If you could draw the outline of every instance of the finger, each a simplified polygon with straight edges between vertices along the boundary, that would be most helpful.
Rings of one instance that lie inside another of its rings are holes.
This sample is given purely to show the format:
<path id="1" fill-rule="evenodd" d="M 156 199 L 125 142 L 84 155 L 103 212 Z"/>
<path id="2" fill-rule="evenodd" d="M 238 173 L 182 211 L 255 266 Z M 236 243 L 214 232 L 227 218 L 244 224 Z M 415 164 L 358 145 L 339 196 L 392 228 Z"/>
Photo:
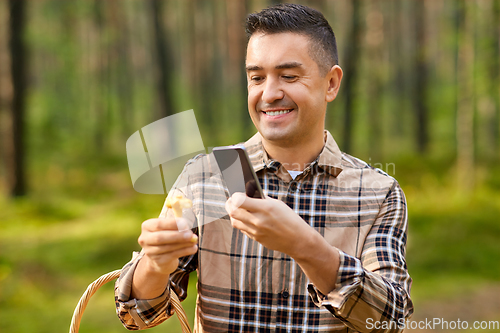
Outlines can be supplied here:
<path id="1" fill-rule="evenodd" d="M 190 247 L 189 247 L 175 251 L 172 255 L 173 255 L 178 258 L 184 257 L 186 256 L 195 254 L 198 250 L 198 245 L 195 244 Z"/>
<path id="2" fill-rule="evenodd" d="M 243 204 L 247 197 L 246 195 L 242 193 L 236 192 L 226 201 L 225 207 L 226 211 L 230 214 L 235 210 L 239 208 Z"/>
<path id="3" fill-rule="evenodd" d="M 248 211 L 245 209 L 241 208 L 237 208 L 232 211 L 229 215 L 230 217 L 234 219 L 239 220 L 243 223 L 248 224 L 254 224 L 258 223 L 258 221 L 253 213 Z"/>
<path id="4" fill-rule="evenodd" d="M 178 231 L 183 231 L 190 230 L 189 224 L 188 223 L 189 221 L 183 218 L 175 218 L 176 223 Z"/>
<path id="5" fill-rule="evenodd" d="M 196 244 L 191 246 L 179 249 L 175 251 L 171 252 L 167 254 L 151 254 L 145 253 L 148 257 L 158 265 L 160 266 L 163 264 L 171 262 L 172 260 L 191 255 L 195 254 L 198 250 L 198 246 Z"/>
<path id="6" fill-rule="evenodd" d="M 139 238 L 138 242 L 142 247 L 147 246 L 159 246 L 172 244 L 193 243 L 197 242 L 197 237 L 191 230 L 181 232 L 169 230 L 165 231 L 147 232 L 142 232 Z"/>
<path id="7" fill-rule="evenodd" d="M 184 218 L 167 217 L 165 218 L 157 218 L 148 220 L 144 222 L 142 226 L 143 230 L 151 231 L 152 232 L 156 231 L 171 230 L 175 230 L 182 231 L 191 229 L 190 221 Z"/>
<path id="8" fill-rule="evenodd" d="M 266 210 L 269 208 L 269 204 L 273 199 L 267 196 L 265 199 L 257 198 L 251 198 L 247 196 L 242 193 L 234 193 L 230 199 L 233 206 L 233 209 L 238 208 L 242 208 L 249 211 L 257 211 Z"/>
<path id="9" fill-rule="evenodd" d="M 167 255 L 172 256 L 172 253 L 176 253 L 176 252 L 184 249 L 193 247 L 196 243 L 189 242 L 187 243 L 177 244 L 173 244 L 158 246 L 148 246 L 144 248 L 143 249 L 144 253 L 150 256 Z"/>
<path id="10" fill-rule="evenodd" d="M 233 194 L 231 198 L 232 199 L 231 201 L 234 207 L 237 208 L 241 207 L 244 203 L 248 197 L 243 193 L 237 192 Z"/>
<path id="11" fill-rule="evenodd" d="M 253 239 L 254 238 L 256 234 L 256 230 L 257 230 L 254 225 L 245 223 L 239 219 L 231 218 L 232 227 L 241 231 L 249 237 Z"/>
<path id="12" fill-rule="evenodd" d="M 152 232 L 166 230 L 178 230 L 177 224 L 175 220 L 176 219 L 171 217 L 168 217 L 164 218 L 155 218 L 147 220 L 142 223 L 142 230 L 144 231 L 148 231 Z"/>

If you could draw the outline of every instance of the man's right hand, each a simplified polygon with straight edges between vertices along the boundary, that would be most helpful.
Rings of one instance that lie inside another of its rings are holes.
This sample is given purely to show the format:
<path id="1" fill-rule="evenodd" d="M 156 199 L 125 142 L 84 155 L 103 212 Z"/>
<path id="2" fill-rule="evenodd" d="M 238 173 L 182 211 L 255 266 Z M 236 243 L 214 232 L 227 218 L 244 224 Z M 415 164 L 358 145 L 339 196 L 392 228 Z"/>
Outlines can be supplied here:
<path id="1" fill-rule="evenodd" d="M 187 224 L 185 220 L 168 217 L 151 219 L 143 222 L 141 234 L 138 241 L 142 248 L 144 255 L 139 262 L 134 275 L 132 287 L 132 298 L 141 299 L 150 299 L 160 296 L 164 291 L 167 285 L 169 275 L 174 272 L 178 265 L 178 258 L 194 254 L 198 248 L 197 244 L 198 237 L 190 230 L 182 230 L 187 228 Z"/>

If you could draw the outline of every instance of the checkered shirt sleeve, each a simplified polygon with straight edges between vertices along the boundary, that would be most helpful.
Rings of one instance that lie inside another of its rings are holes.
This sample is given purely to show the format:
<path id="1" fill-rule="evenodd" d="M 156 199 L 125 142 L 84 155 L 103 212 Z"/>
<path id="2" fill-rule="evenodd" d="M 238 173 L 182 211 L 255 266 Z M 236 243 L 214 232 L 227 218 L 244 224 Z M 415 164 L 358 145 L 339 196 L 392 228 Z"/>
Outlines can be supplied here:
<path id="1" fill-rule="evenodd" d="M 381 323 L 385 322 L 393 324 L 391 332 L 400 332 L 402 325 L 394 325 L 394 323 L 403 323 L 413 313 L 413 306 L 409 296 L 411 284 L 411 279 L 408 273 L 405 258 L 405 252 L 407 233 L 407 213 L 405 197 L 398 183 L 395 182 L 385 200 L 374 224 L 366 239 L 362 252 L 361 260 L 352 256 L 340 251 L 340 265 L 334 290 L 325 296 L 311 284 L 308 288 L 312 298 L 316 305 L 325 307 L 348 327 L 358 332 L 368 332 L 369 323 L 377 322 Z"/>

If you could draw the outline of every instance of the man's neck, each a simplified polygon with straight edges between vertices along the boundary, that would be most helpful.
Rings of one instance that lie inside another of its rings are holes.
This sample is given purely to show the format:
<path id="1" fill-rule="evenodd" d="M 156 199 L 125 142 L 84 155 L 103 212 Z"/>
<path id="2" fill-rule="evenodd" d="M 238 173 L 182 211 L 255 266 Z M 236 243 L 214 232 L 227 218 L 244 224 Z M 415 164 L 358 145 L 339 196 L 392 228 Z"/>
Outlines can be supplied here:
<path id="1" fill-rule="evenodd" d="M 262 143 L 269 157 L 280 162 L 287 170 L 300 171 L 304 170 L 306 166 L 315 160 L 321 152 L 325 144 L 325 137 L 323 133 L 320 139 L 319 135 L 315 140 L 309 140 L 302 144 L 288 145 L 281 145 L 271 141 L 268 141 L 263 138 Z"/>

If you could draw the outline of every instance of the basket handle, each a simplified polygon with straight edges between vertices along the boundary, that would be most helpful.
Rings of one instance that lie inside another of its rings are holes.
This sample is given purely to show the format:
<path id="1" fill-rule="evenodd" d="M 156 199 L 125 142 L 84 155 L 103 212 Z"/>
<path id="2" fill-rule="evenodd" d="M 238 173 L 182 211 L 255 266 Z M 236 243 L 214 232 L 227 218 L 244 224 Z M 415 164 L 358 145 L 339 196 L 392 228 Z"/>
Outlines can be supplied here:
<path id="1" fill-rule="evenodd" d="M 109 273 L 103 275 L 89 285 L 84 293 L 80 299 L 76 307 L 72 317 L 70 329 L 69 333 L 78 333 L 81 320 L 84 311 L 90 299 L 98 289 L 107 283 L 114 280 L 120 276 L 121 270 L 116 270 Z M 171 303 L 176 313 L 181 324 L 182 329 L 183 333 L 192 333 L 188 323 L 187 317 L 181 304 L 176 294 L 171 289 L 170 295 L 171 299 Z"/>

